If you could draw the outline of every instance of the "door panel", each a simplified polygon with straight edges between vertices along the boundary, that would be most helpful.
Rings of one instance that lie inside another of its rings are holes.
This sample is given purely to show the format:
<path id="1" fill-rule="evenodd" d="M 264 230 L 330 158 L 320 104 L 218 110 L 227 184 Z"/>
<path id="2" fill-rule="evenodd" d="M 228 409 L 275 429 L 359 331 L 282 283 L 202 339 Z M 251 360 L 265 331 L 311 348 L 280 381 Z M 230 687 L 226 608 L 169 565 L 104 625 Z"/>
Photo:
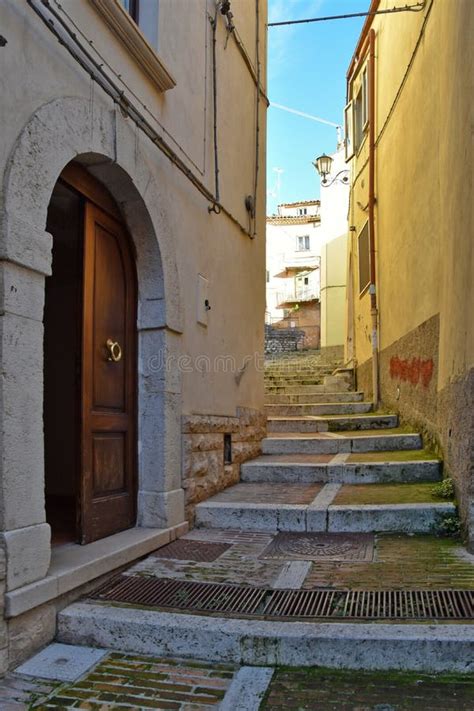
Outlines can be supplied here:
<path id="1" fill-rule="evenodd" d="M 83 373 L 81 449 L 82 453 L 81 515 L 82 521 L 82 543 L 90 542 L 134 525 L 136 506 L 136 280 L 128 237 L 121 225 L 95 205 L 87 201 L 85 211 L 83 310 Z"/>
<path id="2" fill-rule="evenodd" d="M 94 282 L 93 327 L 95 358 L 95 365 L 93 374 L 94 392 L 93 403 L 94 411 L 111 408 L 123 412 L 125 405 L 125 390 L 126 384 L 125 353 L 120 361 L 109 360 L 109 353 L 106 343 L 109 338 L 123 347 L 126 336 L 126 276 L 119 243 L 116 235 L 96 222 L 95 227 Z"/>

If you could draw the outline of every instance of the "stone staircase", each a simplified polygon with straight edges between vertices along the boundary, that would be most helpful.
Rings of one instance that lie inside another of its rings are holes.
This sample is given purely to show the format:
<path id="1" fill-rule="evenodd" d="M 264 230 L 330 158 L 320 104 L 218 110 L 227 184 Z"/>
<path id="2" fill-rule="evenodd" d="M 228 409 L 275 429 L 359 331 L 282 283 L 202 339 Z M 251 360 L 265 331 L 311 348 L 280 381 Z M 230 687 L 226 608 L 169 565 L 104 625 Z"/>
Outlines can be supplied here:
<path id="1" fill-rule="evenodd" d="M 73 604 L 59 613 L 58 636 L 63 643 L 86 644 L 137 653 L 256 665 L 314 666 L 362 669 L 399 669 L 423 671 L 474 671 L 474 557 L 469 557 L 458 543 L 435 537 L 446 521 L 455 518 L 455 504 L 433 497 L 433 484 L 442 478 L 442 462 L 424 448 L 420 434 L 399 426 L 396 414 L 374 412 L 362 393 L 352 391 L 350 373 L 332 374 L 335 366 L 299 355 L 289 362 L 272 361 L 266 372 L 268 436 L 262 441 L 262 455 L 241 465 L 241 482 L 196 506 L 196 529 L 137 564 L 91 599 Z M 469 611 L 467 616 L 452 614 L 458 605 Z"/>
<path id="2" fill-rule="evenodd" d="M 429 452 L 424 452 L 421 434 L 400 428 L 396 414 L 372 412 L 372 403 L 364 401 L 364 393 L 351 391 L 347 373 L 333 376 L 334 364 L 314 363 L 314 357 L 307 361 L 300 355 L 298 359 L 272 362 L 265 373 L 268 421 L 268 436 L 262 441 L 262 456 L 241 465 L 241 483 L 198 505 L 196 511 L 196 525 L 203 527 L 298 532 L 369 532 L 434 533 L 438 531 L 444 518 L 455 515 L 455 506 L 450 502 L 433 502 L 430 495 L 432 484 L 442 477 L 442 464 Z"/>

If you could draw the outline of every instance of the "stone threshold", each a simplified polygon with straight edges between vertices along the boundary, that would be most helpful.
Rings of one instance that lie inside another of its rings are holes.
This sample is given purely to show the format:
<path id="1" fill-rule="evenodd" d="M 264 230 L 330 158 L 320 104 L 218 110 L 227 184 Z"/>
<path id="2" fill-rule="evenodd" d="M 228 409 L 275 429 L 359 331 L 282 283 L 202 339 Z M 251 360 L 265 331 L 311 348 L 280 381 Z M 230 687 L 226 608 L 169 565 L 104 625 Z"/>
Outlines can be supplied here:
<path id="1" fill-rule="evenodd" d="M 47 576 L 35 582 L 6 593 L 5 598 L 5 618 L 16 617 L 38 606 L 51 601 L 123 566 L 127 565 L 187 533 L 189 525 L 186 521 L 176 526 L 163 529 L 156 529 L 136 527 L 83 546 L 71 543 L 52 548 L 50 567 Z"/>

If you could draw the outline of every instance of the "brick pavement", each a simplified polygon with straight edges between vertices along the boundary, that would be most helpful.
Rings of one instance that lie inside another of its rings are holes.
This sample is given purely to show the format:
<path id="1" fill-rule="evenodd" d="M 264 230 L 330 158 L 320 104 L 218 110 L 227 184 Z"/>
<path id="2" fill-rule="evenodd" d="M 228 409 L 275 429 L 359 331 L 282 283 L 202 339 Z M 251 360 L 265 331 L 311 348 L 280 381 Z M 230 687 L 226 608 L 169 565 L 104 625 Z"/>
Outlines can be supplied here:
<path id="1" fill-rule="evenodd" d="M 123 654 L 112 652 L 90 672 L 74 683 L 56 683 L 24 678 L 12 674 L 0 683 L 0 711 L 17 711 L 29 709 L 40 711 L 48 709 L 81 709 L 107 711 L 111 709 L 160 709 L 174 711 L 209 711 L 216 710 L 231 682 L 236 670 L 231 666 L 188 661 L 155 659 L 150 657 Z"/>
<path id="2" fill-rule="evenodd" d="M 412 673 L 345 671 L 316 669 L 277 669 L 260 711 L 455 711 L 474 711 L 474 675 L 429 675 Z"/>

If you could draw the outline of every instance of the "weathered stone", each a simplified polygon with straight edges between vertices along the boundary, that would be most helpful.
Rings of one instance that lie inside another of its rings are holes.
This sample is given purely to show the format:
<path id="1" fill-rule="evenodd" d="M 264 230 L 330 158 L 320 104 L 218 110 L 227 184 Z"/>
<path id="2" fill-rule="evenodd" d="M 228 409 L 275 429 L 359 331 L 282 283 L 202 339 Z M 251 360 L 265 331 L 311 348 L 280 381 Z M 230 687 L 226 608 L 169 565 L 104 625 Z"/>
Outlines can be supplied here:
<path id="1" fill-rule="evenodd" d="M 8 624 L 9 633 L 10 667 L 15 667 L 26 659 L 35 651 L 40 647 L 46 645 L 54 638 L 56 629 L 56 607 L 52 602 L 32 610 L 16 618 L 12 618 Z"/>
<path id="2" fill-rule="evenodd" d="M 190 416 L 184 416 L 182 428 L 183 433 L 195 433 L 236 432 L 239 428 L 239 422 L 237 418 L 211 416 L 194 415 Z"/>

